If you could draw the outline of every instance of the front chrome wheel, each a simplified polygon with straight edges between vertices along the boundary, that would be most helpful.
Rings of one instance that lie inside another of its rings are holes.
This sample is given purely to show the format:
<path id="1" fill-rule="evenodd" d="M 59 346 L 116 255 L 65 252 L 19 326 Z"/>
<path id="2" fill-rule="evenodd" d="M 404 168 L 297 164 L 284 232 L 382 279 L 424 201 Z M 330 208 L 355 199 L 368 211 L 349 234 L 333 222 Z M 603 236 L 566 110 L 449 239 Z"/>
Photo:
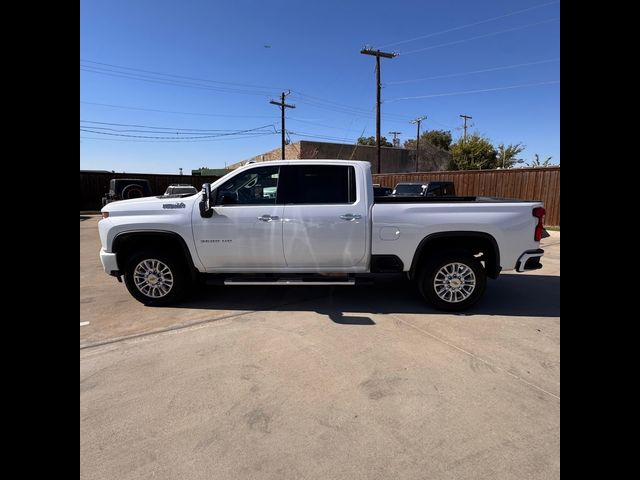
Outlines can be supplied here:
<path id="1" fill-rule="evenodd" d="M 156 299 L 164 297 L 169 294 L 174 284 L 174 276 L 169 266 L 158 259 L 144 259 L 138 263 L 133 272 L 133 278 L 136 288 L 144 295 L 150 298 Z"/>
<path id="2" fill-rule="evenodd" d="M 446 302 L 453 303 L 461 302 L 469 298 L 476 288 L 476 277 L 473 270 L 467 264 L 456 262 L 443 265 L 436 273 L 433 282 L 435 292 L 439 298 Z"/>

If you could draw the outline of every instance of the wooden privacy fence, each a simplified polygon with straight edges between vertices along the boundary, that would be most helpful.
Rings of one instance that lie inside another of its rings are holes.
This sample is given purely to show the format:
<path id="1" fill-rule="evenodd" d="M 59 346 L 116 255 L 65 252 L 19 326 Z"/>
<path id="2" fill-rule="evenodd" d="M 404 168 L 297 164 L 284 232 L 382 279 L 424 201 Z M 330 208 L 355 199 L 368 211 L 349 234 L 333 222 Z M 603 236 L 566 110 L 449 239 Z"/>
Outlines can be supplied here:
<path id="1" fill-rule="evenodd" d="M 546 210 L 545 225 L 560 226 L 560 167 L 550 167 L 548 168 L 536 168 L 493 170 L 447 171 L 388 174 L 373 174 L 373 182 L 388 187 L 393 187 L 400 182 L 453 181 L 458 195 L 488 196 L 543 201 Z M 161 195 L 169 184 L 178 183 L 191 184 L 199 190 L 204 182 L 212 182 L 220 177 L 213 176 L 169 175 L 159 174 L 85 172 L 80 171 L 80 210 L 99 210 L 101 206 L 101 198 L 108 191 L 110 178 L 140 178 L 149 180 L 153 195 Z"/>
<path id="2" fill-rule="evenodd" d="M 194 185 L 199 191 L 205 182 L 212 182 L 221 177 L 217 176 L 203 176 L 181 175 L 153 174 L 130 173 L 86 172 L 80 171 L 80 211 L 87 211 L 98 210 L 102 208 L 101 199 L 109 190 L 109 183 L 112 178 L 126 178 L 147 179 L 150 184 L 152 195 L 160 195 L 164 193 L 168 185 L 173 184 L 185 184 Z"/>
<path id="3" fill-rule="evenodd" d="M 510 198 L 543 201 L 546 212 L 545 221 L 546 225 L 560 226 L 560 167 L 550 167 L 546 168 L 533 168 L 494 170 L 482 170 L 448 171 L 388 174 L 373 174 L 373 182 L 386 187 L 394 187 L 398 182 L 453 181 L 457 195 L 468 195 Z"/>

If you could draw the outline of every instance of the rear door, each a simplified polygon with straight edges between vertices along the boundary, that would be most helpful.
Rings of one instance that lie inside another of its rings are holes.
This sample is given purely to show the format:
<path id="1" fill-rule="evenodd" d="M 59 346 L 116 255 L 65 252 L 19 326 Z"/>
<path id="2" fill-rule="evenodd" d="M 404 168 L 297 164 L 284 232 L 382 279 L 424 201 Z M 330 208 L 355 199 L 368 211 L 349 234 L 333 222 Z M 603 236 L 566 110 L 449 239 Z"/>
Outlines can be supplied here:
<path id="1" fill-rule="evenodd" d="M 365 259 L 367 235 L 367 207 L 364 194 L 358 190 L 356 183 L 356 173 L 353 165 L 290 165 L 281 168 L 281 190 L 278 197 L 284 200 L 283 225 L 283 237 L 284 255 L 287 266 L 294 268 L 307 267 L 311 269 L 320 268 L 346 268 L 360 265 Z"/>

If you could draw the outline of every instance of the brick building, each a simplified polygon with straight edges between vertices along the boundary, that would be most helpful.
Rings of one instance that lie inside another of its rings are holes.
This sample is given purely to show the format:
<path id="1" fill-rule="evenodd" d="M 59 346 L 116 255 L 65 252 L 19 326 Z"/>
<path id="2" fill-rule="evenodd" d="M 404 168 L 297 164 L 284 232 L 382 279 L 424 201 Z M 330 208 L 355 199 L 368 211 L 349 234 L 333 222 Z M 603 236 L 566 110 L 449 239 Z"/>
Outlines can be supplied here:
<path id="1" fill-rule="evenodd" d="M 420 148 L 421 152 L 421 157 L 417 170 L 416 166 L 415 151 L 401 148 L 387 147 L 381 147 L 381 173 L 405 173 L 419 171 L 426 171 L 447 170 L 451 157 L 450 153 L 439 149 L 425 142 L 421 142 Z M 371 146 L 333 143 L 302 140 L 285 146 L 285 159 L 331 159 L 360 160 L 369 161 L 372 165 L 372 172 L 377 174 L 377 165 L 376 146 Z M 281 147 L 228 166 L 227 168 L 232 169 L 236 168 L 251 160 L 259 162 L 281 159 Z"/>

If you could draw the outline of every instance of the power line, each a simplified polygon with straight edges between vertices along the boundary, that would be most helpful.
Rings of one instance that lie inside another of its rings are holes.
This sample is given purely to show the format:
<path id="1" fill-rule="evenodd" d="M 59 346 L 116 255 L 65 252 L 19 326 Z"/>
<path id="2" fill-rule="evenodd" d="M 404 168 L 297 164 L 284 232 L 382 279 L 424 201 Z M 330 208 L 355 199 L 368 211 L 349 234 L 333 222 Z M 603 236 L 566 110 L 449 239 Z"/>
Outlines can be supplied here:
<path id="1" fill-rule="evenodd" d="M 229 140 L 253 138 L 263 136 L 273 135 L 276 133 L 261 133 L 263 134 L 229 136 L 221 138 L 191 140 L 180 139 L 176 140 L 146 140 L 132 139 L 108 138 L 96 137 L 80 136 L 81 139 L 112 141 L 129 142 L 152 143 L 184 143 L 207 142 L 224 141 Z"/>
<path id="2" fill-rule="evenodd" d="M 478 93 L 513 89 L 529 87 L 536 86 L 556 84 L 561 82 L 557 80 L 555 81 L 551 81 L 516 85 L 501 87 L 474 90 L 454 92 L 436 94 L 419 96 L 403 97 L 387 100 L 387 103 L 402 100 L 419 99 L 458 95 Z"/>
<path id="3" fill-rule="evenodd" d="M 84 120 L 80 120 L 81 123 L 87 123 L 99 125 L 106 125 L 128 127 L 134 127 L 159 130 L 180 131 L 207 132 L 205 133 L 220 132 L 232 132 L 237 130 L 227 129 L 194 129 L 174 127 L 165 127 L 153 126 L 134 124 L 126 124 L 106 122 L 92 121 Z M 105 127 L 97 127 L 90 127 L 93 128 L 107 128 Z"/>
<path id="4" fill-rule="evenodd" d="M 370 116 L 372 113 L 372 111 L 360 110 L 356 110 L 355 107 L 345 108 L 347 107 L 338 107 L 334 105 L 313 100 L 300 99 L 296 102 L 316 107 L 338 112 L 356 116 Z"/>
<path id="5" fill-rule="evenodd" d="M 146 111 L 162 113 L 167 113 L 181 115 L 187 115 L 213 117 L 246 118 L 263 118 L 276 119 L 275 115 L 240 115 L 226 114 L 204 113 L 166 110 L 114 104 L 110 104 L 95 102 L 81 101 L 79 103 L 119 109 Z M 343 128 L 337 127 L 292 117 L 287 117 L 291 120 L 339 130 L 346 130 Z M 403 117 L 395 114 L 383 114 L 382 117 L 391 122 L 404 123 Z M 350 112 L 337 112 L 353 117 L 371 119 L 373 111 L 363 114 L 357 114 Z M 298 100 L 299 103 L 308 104 L 302 100 Z M 330 106 L 325 110 L 334 111 Z M 299 95 L 308 95 L 295 92 Z M 316 105 L 309 104 L 312 108 Z M 350 128 L 345 131 L 351 131 Z M 397 116 L 397 120 L 393 119 Z"/>
<path id="6" fill-rule="evenodd" d="M 251 95 L 268 96 L 271 92 L 263 91 L 265 92 L 251 91 L 221 87 L 216 87 L 208 85 L 197 84 L 192 82 L 181 81 L 159 78 L 136 74 L 125 72 L 120 72 L 104 69 L 89 68 L 81 66 L 80 70 L 92 73 L 116 77 L 136 80 L 151 83 L 188 88 L 193 88 L 218 92 L 225 93 L 234 93 Z"/>
<path id="7" fill-rule="evenodd" d="M 113 67 L 124 70 L 130 70 L 164 76 L 193 80 L 202 81 L 212 83 L 240 86 L 270 90 L 281 90 L 283 88 L 239 83 L 233 82 L 226 82 L 201 78 L 170 74 L 160 72 L 129 67 L 83 59 L 79 60 L 83 62 Z"/>
<path id="8" fill-rule="evenodd" d="M 153 139 L 161 140 L 170 139 L 176 140 L 185 139 L 185 140 L 198 139 L 214 138 L 226 136 L 237 135 L 230 133 L 226 134 L 212 135 L 205 135 L 189 137 L 182 137 L 180 138 L 174 137 L 152 136 L 134 135 L 118 133 L 113 133 L 101 131 L 92 130 L 85 128 L 80 127 L 80 131 L 83 131 L 91 133 L 105 135 L 134 138 Z M 267 133 L 263 131 L 263 134 L 272 134 L 271 132 Z"/>
<path id="9" fill-rule="evenodd" d="M 519 26 L 499 31 L 493 32 L 464 39 L 440 44 L 435 45 L 406 52 L 402 52 L 403 56 L 434 49 L 446 46 L 454 45 L 470 41 L 488 37 L 497 35 L 508 32 L 520 30 L 533 26 L 551 22 L 554 21 L 559 20 L 559 16 L 541 21 Z"/>
<path id="10" fill-rule="evenodd" d="M 151 136 L 133 135 L 121 133 L 114 133 L 99 131 L 96 129 L 91 130 L 87 128 L 80 127 L 80 131 L 83 131 L 91 133 L 114 136 L 135 138 L 152 139 L 162 140 L 167 139 L 177 140 L 178 139 L 175 137 Z M 186 140 L 197 139 L 214 138 L 219 137 L 237 135 L 237 134 L 246 133 L 262 129 L 273 125 L 266 125 L 264 126 L 258 127 L 251 129 L 242 130 L 232 133 L 222 133 L 214 135 L 203 135 L 188 137 L 181 137 Z M 157 132 L 160 133 L 167 133 L 165 132 Z"/>
<path id="11" fill-rule="evenodd" d="M 299 95 L 303 97 L 306 97 L 312 100 L 317 102 L 336 106 L 337 107 L 358 111 L 365 113 L 370 113 L 369 109 L 347 105 L 318 97 L 302 93 L 303 92 L 291 90 L 294 95 Z"/>
<path id="12" fill-rule="evenodd" d="M 194 132 L 164 130 L 160 131 L 156 130 L 150 130 L 131 128 L 118 128 L 102 127 L 94 125 L 80 125 L 80 128 L 87 128 L 95 130 L 102 130 L 111 132 L 128 133 L 149 133 L 154 134 L 154 138 L 159 134 L 171 135 L 172 134 L 176 136 L 171 138 L 180 138 L 181 135 L 196 135 L 199 137 L 205 138 L 211 135 L 220 136 L 211 132 L 207 133 L 209 134 Z M 247 135 L 255 135 L 265 133 L 276 133 L 274 127 L 273 131 L 265 130 L 258 130 L 254 132 L 248 132 Z M 237 131 L 228 131 L 230 135 L 236 135 Z M 181 138 L 187 138 L 186 136 Z"/>
<path id="13" fill-rule="evenodd" d="M 293 121 L 305 123 L 331 129 L 339 130 L 344 131 L 355 131 L 349 127 L 346 128 L 342 127 L 338 127 L 325 124 L 306 120 L 300 119 L 293 117 L 289 116 L 288 119 L 289 121 Z"/>
<path id="14" fill-rule="evenodd" d="M 179 131 L 202 132 L 208 133 L 217 132 L 237 132 L 237 129 L 197 129 L 174 127 L 166 127 L 154 126 L 135 124 L 126 124 L 107 122 L 80 120 L 81 123 L 89 123 L 99 125 L 121 126 L 124 127 L 133 127 L 162 130 Z M 102 128 L 100 127 L 89 127 L 92 128 Z M 268 125 L 272 127 L 274 125 Z"/>
<path id="15" fill-rule="evenodd" d="M 180 86 L 189 86 L 226 92 L 228 91 L 232 92 L 236 91 L 241 92 L 250 92 L 250 90 L 246 90 L 228 87 L 224 87 L 204 84 L 191 81 L 182 80 L 178 80 L 170 78 L 166 78 L 150 75 L 146 75 L 128 71 L 115 70 L 107 68 L 84 65 L 80 64 L 81 70 L 89 71 L 93 73 L 110 74 L 114 74 L 114 76 L 121 76 L 125 78 L 129 78 L 141 80 L 145 79 L 159 83 Z M 274 90 L 265 90 L 267 89 L 255 93 L 266 94 Z"/>
<path id="16" fill-rule="evenodd" d="M 493 17 L 472 23 L 460 26 L 429 34 L 424 35 L 410 39 L 383 45 L 380 48 L 398 45 L 415 41 L 459 30 L 504 18 L 529 11 L 560 2 L 557 0 L 541 4 L 520 10 L 495 17 Z"/>
<path id="17" fill-rule="evenodd" d="M 293 136 L 299 136 L 304 137 L 324 139 L 338 141 L 347 141 L 352 142 L 353 140 L 352 138 L 340 137 L 323 136 L 309 133 L 305 132 L 296 132 L 289 130 L 289 134 Z"/>
<path id="18" fill-rule="evenodd" d="M 438 79 L 457 77 L 481 73 L 489 72 L 512 69 L 527 66 L 537 65 L 547 63 L 555 62 L 561 60 L 558 58 L 552 59 L 510 65 L 485 69 L 464 72 L 448 74 L 404 80 L 388 82 L 382 85 L 389 86 L 403 84 Z"/>
<path id="19" fill-rule="evenodd" d="M 240 115 L 224 114 L 204 113 L 190 112 L 174 111 L 128 106 L 119 105 L 82 101 L 79 102 L 82 103 L 91 105 L 104 106 L 106 107 L 133 110 L 147 111 L 163 113 L 168 113 L 185 115 L 204 116 L 237 118 L 276 118 L 272 115 Z"/>
<path id="20" fill-rule="evenodd" d="M 311 103 L 307 101 L 297 100 L 297 104 L 298 103 L 308 106 L 311 108 L 316 108 L 351 117 L 355 117 L 369 119 L 374 115 L 373 111 L 366 113 L 347 111 L 320 104 Z M 381 118 L 387 119 L 394 120 L 398 122 L 402 122 L 407 118 L 397 114 L 387 114 L 381 113 Z M 384 101 L 380 103 L 385 103 Z"/>
<path id="21" fill-rule="evenodd" d="M 361 117 L 370 117 L 373 109 L 366 109 L 347 105 L 313 96 L 297 91 L 292 90 L 292 94 L 308 98 L 310 100 L 299 99 L 297 103 L 302 103 L 324 109 Z M 404 121 L 405 117 L 394 114 L 385 114 L 384 117 L 398 117 L 398 119 Z"/>

